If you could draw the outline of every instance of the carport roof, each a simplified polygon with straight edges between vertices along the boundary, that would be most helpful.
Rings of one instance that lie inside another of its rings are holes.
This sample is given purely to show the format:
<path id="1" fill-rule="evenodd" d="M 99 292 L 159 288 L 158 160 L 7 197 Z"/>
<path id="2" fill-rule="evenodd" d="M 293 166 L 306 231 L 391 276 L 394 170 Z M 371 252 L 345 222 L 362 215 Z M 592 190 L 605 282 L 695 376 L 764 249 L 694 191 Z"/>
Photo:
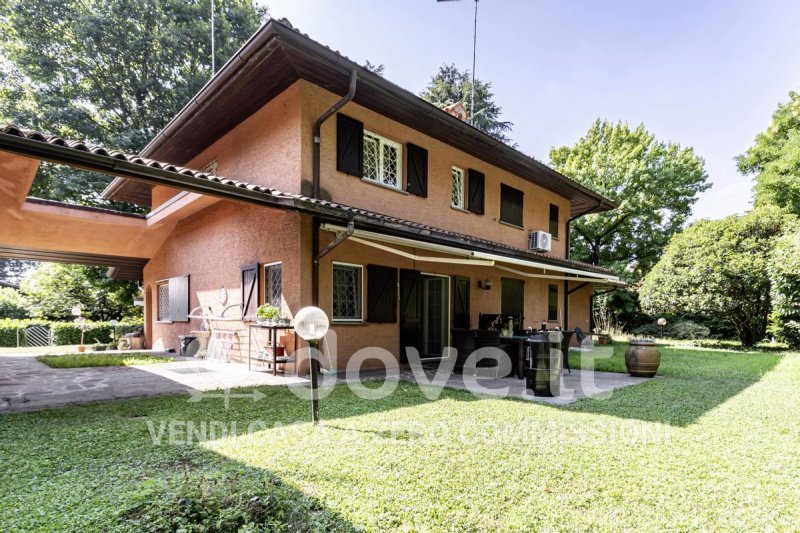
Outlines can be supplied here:
<path id="1" fill-rule="evenodd" d="M 498 253 L 509 257 L 574 268 L 591 272 L 611 274 L 609 270 L 581 262 L 559 258 L 549 254 L 535 252 L 363 209 L 314 198 L 300 194 L 287 193 L 270 188 L 217 176 L 187 168 L 110 149 L 79 141 L 73 141 L 12 125 L 0 126 L 0 150 L 18 154 L 26 157 L 58 163 L 139 181 L 236 201 L 240 201 L 317 216 L 326 221 L 353 221 L 356 227 L 395 236 L 416 239 L 426 242 L 459 247 L 486 253 Z"/>

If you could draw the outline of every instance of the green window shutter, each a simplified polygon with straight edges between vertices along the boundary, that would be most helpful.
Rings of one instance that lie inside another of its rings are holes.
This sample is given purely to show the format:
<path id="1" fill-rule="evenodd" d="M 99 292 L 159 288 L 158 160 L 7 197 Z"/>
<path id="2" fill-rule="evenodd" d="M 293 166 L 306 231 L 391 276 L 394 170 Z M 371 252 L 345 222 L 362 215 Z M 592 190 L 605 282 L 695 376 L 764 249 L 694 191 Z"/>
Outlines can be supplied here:
<path id="1" fill-rule="evenodd" d="M 558 321 L 558 304 L 559 296 L 558 298 L 559 290 L 557 284 L 548 284 L 548 321 Z"/>
<path id="2" fill-rule="evenodd" d="M 363 152 L 364 132 L 363 123 L 345 115 L 337 114 L 337 171 L 359 177 L 363 177 Z"/>
<path id="3" fill-rule="evenodd" d="M 553 238 L 558 238 L 559 232 L 559 207 L 554 204 L 550 204 L 549 211 L 549 231 Z"/>
<path id="4" fill-rule="evenodd" d="M 485 174 L 473 169 L 468 169 L 468 202 L 467 209 L 471 212 L 481 215 L 484 215 L 485 181 Z"/>
<path id="5" fill-rule="evenodd" d="M 524 280 L 508 278 L 501 278 L 501 314 L 505 317 L 509 316 L 522 317 L 524 314 L 524 304 L 525 282 Z"/>
<path id="6" fill-rule="evenodd" d="M 375 323 L 397 323 L 397 288 L 398 276 L 396 268 L 373 265 L 367 265 L 367 313 L 366 322 Z"/>
<path id="7" fill-rule="evenodd" d="M 453 301 L 454 308 L 452 326 L 457 329 L 470 329 L 470 285 L 471 281 L 469 277 L 459 276 L 455 276 L 453 284 L 455 289 L 453 290 L 454 296 Z"/>
<path id="8" fill-rule="evenodd" d="M 256 315 L 258 304 L 258 279 L 259 263 L 247 265 L 241 267 L 241 280 L 242 316 L 252 317 Z"/>
<path id="9" fill-rule="evenodd" d="M 428 193 L 428 151 L 425 149 L 410 143 L 406 144 L 407 170 L 407 187 L 406 189 L 408 193 L 423 197 L 427 197 Z"/>
<path id="10" fill-rule="evenodd" d="M 524 193 L 519 190 L 501 183 L 501 197 L 500 220 L 506 223 L 521 227 L 523 226 L 523 205 Z"/>

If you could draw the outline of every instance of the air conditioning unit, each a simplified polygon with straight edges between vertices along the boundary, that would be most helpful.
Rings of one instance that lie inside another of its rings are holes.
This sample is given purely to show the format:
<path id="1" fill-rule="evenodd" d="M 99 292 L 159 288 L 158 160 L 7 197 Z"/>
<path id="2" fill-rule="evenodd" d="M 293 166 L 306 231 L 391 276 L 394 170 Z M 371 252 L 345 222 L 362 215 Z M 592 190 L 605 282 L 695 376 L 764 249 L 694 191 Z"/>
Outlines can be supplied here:
<path id="1" fill-rule="evenodd" d="M 531 251 L 550 252 L 551 250 L 551 244 L 552 238 L 550 233 L 542 231 L 532 231 L 530 234 L 529 248 Z"/>

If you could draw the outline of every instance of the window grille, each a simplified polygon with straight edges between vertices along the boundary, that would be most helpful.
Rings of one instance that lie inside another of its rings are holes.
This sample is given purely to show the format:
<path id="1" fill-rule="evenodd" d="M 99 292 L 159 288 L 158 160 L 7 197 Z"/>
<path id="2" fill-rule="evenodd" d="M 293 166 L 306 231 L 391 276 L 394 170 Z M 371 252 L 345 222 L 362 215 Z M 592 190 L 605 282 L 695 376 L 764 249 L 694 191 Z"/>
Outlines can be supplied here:
<path id="1" fill-rule="evenodd" d="M 158 294 L 157 293 L 158 298 L 157 317 L 158 321 L 170 321 L 170 310 L 169 287 L 169 283 L 162 283 L 157 286 Z"/>
<path id="2" fill-rule="evenodd" d="M 363 267 L 355 265 L 346 265 L 333 263 L 332 318 L 335 320 L 362 320 L 362 287 Z"/>
<path id="3" fill-rule="evenodd" d="M 400 144 L 368 131 L 364 131 L 364 141 L 363 178 L 369 180 L 398 189 L 402 189 L 402 148 Z"/>
<path id="4" fill-rule="evenodd" d="M 282 298 L 282 267 L 281 263 L 276 263 L 265 266 L 265 295 L 264 299 L 265 303 L 269 304 L 275 307 L 281 308 Z"/>
<path id="5" fill-rule="evenodd" d="M 456 167 L 452 167 L 451 171 L 452 181 L 451 198 L 452 206 L 457 208 L 464 209 L 464 186 L 465 180 L 464 178 L 465 174 L 463 169 Z"/>

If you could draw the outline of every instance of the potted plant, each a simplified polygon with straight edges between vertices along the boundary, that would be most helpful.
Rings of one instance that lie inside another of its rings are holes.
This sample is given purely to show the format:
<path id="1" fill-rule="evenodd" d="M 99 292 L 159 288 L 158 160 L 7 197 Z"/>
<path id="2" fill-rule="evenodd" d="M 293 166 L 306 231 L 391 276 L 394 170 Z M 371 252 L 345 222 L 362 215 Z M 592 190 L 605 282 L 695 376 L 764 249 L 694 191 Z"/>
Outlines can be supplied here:
<path id="1" fill-rule="evenodd" d="M 632 376 L 641 377 L 654 377 L 660 364 L 661 355 L 654 340 L 652 339 L 642 338 L 644 339 L 632 339 L 625 353 L 625 362 L 627 370 Z"/>
<path id="2" fill-rule="evenodd" d="M 86 348 L 84 344 L 84 338 L 85 332 L 89 329 L 85 319 L 79 316 L 74 320 L 74 322 L 81 333 L 80 343 L 77 349 L 79 353 L 85 352 Z"/>
<path id="3" fill-rule="evenodd" d="M 95 338 L 95 343 L 92 347 L 93 351 L 98 352 L 104 351 L 107 349 L 107 345 L 100 342 L 99 339 Z"/>
<path id="4" fill-rule="evenodd" d="M 280 316 L 280 309 L 276 307 L 269 304 L 262 304 L 257 310 L 257 316 L 259 324 L 271 326 L 275 324 L 275 320 Z"/>
<path id="5" fill-rule="evenodd" d="M 597 338 L 597 343 L 600 345 L 606 345 L 611 344 L 612 340 L 611 335 L 603 332 L 600 328 L 594 328 L 594 332 Z"/>

